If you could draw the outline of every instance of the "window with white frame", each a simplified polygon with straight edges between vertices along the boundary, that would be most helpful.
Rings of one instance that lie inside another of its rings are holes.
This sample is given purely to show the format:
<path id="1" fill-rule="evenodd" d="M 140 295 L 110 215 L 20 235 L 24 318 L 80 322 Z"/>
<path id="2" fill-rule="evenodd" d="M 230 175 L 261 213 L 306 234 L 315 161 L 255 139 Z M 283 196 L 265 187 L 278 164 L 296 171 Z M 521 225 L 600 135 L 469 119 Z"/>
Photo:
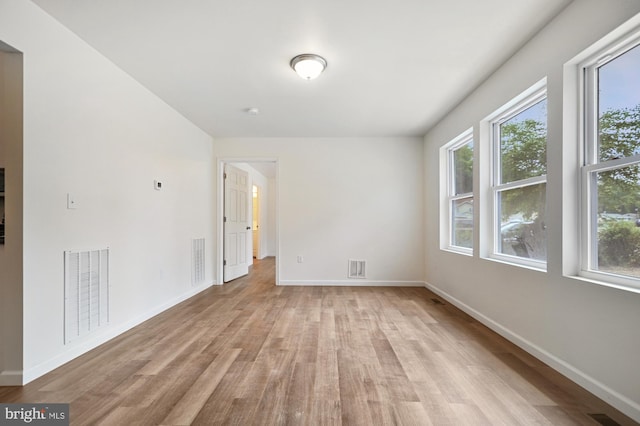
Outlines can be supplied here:
<path id="1" fill-rule="evenodd" d="M 640 290 L 640 30 L 635 35 L 605 48 L 582 64 L 580 68 L 583 79 L 583 101 L 582 118 L 584 159 L 581 174 L 583 213 L 581 225 L 582 241 L 582 265 L 583 275 Z"/>
<path id="2" fill-rule="evenodd" d="M 547 118 L 546 79 L 541 81 L 504 107 L 488 119 L 490 139 L 492 143 L 491 191 L 492 197 L 492 243 L 491 257 L 509 262 L 542 269 L 546 268 L 547 252 L 546 207 L 546 186 Z"/>
<path id="3" fill-rule="evenodd" d="M 446 211 L 444 215 L 446 233 L 443 246 L 448 249 L 472 254 L 474 237 L 473 230 L 473 140 L 472 128 L 465 132 L 443 147 L 442 154 L 445 162 L 446 194 Z"/>

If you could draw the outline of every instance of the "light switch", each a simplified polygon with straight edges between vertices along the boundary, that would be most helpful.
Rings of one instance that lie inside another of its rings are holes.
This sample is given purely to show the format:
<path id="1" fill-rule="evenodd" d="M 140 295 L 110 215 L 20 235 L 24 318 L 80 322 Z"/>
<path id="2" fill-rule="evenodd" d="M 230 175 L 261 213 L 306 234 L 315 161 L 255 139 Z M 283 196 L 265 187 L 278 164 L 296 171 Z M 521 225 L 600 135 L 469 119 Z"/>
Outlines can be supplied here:
<path id="1" fill-rule="evenodd" d="M 76 209 L 77 207 L 77 203 L 75 197 L 70 193 L 68 193 L 67 196 L 67 208 L 70 209 Z"/>

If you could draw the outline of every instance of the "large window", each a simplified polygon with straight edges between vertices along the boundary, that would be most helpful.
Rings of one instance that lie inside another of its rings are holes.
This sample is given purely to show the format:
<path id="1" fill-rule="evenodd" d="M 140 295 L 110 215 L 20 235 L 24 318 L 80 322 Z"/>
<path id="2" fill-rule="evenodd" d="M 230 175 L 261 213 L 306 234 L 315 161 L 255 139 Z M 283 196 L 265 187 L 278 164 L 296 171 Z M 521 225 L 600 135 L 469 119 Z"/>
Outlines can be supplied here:
<path id="1" fill-rule="evenodd" d="M 442 155 L 445 162 L 446 200 L 445 224 L 444 228 L 446 233 L 443 246 L 448 249 L 467 253 L 471 253 L 473 248 L 473 147 L 472 130 L 470 129 L 445 146 Z"/>
<path id="2" fill-rule="evenodd" d="M 583 205 L 582 231 L 583 236 L 582 272 L 602 280 L 617 282 L 640 289 L 640 205 L 640 35 L 632 38 L 601 51 L 582 65 L 584 94 L 583 122 L 584 134 L 584 159 L 582 171 Z"/>
<path id="3" fill-rule="evenodd" d="M 493 149 L 491 173 L 492 217 L 493 224 L 491 257 L 510 262 L 542 269 L 546 268 L 547 252 L 546 203 L 546 185 L 547 119 L 546 84 L 543 80 L 489 118 L 489 131 Z"/>

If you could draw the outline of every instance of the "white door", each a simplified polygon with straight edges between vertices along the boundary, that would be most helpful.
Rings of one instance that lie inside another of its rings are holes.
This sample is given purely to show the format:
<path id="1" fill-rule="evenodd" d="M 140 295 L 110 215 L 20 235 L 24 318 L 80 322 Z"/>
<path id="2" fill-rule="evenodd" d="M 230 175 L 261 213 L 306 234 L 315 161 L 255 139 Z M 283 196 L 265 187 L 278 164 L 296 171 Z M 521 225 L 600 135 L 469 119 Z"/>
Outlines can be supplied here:
<path id="1" fill-rule="evenodd" d="M 247 274 L 249 265 L 248 250 L 248 243 L 251 236 L 251 227 L 249 221 L 249 184 L 248 173 L 226 163 L 224 175 L 224 243 L 223 281 L 227 282 Z"/>

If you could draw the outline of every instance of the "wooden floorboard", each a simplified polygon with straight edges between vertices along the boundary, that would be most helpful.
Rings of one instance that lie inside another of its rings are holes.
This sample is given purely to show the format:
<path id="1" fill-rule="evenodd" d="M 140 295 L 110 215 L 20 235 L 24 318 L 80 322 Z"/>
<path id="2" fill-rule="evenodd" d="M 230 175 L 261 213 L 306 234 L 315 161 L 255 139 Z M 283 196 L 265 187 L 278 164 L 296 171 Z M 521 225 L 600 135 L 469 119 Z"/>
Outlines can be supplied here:
<path id="1" fill-rule="evenodd" d="M 222 286 L 212 287 L 23 387 L 0 387 L 0 403 L 34 402 L 70 403 L 71 424 L 138 425 L 528 425 L 600 425 L 590 414 L 604 414 L 622 426 L 636 423 L 424 288 L 312 287 L 275 287 L 274 282 L 275 259 L 257 260 L 249 275 Z"/>

